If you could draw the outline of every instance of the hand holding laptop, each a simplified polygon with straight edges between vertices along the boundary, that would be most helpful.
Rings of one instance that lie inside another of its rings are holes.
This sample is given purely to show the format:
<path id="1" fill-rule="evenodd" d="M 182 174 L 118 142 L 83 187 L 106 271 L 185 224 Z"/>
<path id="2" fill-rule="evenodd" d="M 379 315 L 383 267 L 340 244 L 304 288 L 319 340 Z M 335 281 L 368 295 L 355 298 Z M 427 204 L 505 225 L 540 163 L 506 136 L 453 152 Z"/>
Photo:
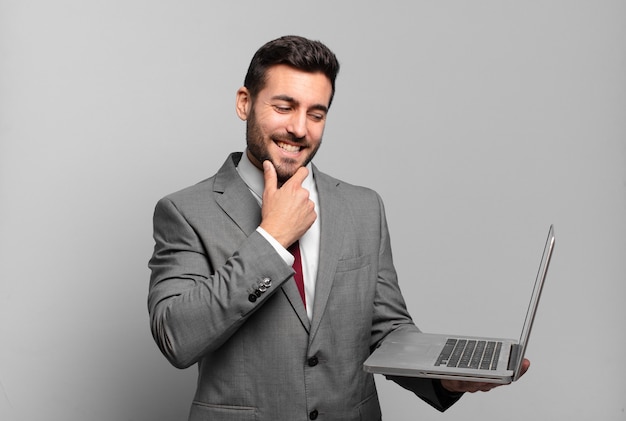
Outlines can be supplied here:
<path id="1" fill-rule="evenodd" d="M 450 392 L 462 393 L 466 392 L 473 393 L 480 391 L 485 392 L 489 391 L 494 388 L 503 385 L 490 382 L 467 381 L 463 380 L 450 380 L 442 379 L 441 384 L 443 388 Z M 530 361 L 527 359 L 523 359 L 520 377 L 527 371 L 530 366 Z"/>

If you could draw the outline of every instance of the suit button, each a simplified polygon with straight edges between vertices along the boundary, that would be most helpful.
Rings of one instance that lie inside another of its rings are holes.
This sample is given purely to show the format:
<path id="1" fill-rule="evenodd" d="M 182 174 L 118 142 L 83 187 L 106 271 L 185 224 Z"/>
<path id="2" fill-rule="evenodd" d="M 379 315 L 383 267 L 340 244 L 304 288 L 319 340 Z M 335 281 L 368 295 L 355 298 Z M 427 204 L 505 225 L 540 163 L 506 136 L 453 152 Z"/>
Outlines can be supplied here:
<path id="1" fill-rule="evenodd" d="M 319 362 L 318 358 L 315 356 L 314 356 L 308 359 L 308 364 L 311 368 L 312 367 L 316 366 Z"/>
<path id="2" fill-rule="evenodd" d="M 268 278 L 264 278 L 264 279 L 258 282 L 258 290 L 264 293 L 265 292 L 271 287 L 271 280 Z"/>
<path id="3" fill-rule="evenodd" d="M 248 298 L 250 302 L 254 303 L 257 299 L 256 295 L 254 294 L 250 294 Z"/>
<path id="4" fill-rule="evenodd" d="M 318 415 L 319 415 L 317 410 L 312 410 L 309 415 L 309 419 L 313 420 L 317 419 Z"/>

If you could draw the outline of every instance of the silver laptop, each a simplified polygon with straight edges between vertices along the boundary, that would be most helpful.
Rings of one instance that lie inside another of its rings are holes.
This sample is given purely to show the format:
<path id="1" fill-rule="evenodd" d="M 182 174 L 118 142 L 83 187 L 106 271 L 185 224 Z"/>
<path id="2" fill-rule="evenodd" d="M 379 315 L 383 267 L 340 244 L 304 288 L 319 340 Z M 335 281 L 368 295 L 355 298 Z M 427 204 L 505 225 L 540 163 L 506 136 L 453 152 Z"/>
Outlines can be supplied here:
<path id="1" fill-rule="evenodd" d="M 519 341 L 511 339 L 434 334 L 411 331 L 395 331 L 388 335 L 381 346 L 374 351 L 364 363 L 364 370 L 368 372 L 389 375 L 489 382 L 507 384 L 517 380 L 521 374 L 521 367 L 555 243 L 554 228 L 551 224 L 548 234 L 527 313 Z"/>

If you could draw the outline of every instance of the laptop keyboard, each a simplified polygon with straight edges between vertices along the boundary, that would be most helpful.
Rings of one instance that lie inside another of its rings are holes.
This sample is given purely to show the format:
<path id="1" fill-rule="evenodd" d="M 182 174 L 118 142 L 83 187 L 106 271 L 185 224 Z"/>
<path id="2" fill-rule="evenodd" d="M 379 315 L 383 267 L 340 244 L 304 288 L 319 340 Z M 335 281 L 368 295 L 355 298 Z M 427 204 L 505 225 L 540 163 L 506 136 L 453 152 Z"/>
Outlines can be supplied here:
<path id="1" fill-rule="evenodd" d="M 458 339 L 448 339 L 434 366 L 439 366 L 444 365 L 448 367 L 469 368 L 491 370 L 496 370 L 499 356 L 502 346 L 502 342 L 478 340 Z"/>

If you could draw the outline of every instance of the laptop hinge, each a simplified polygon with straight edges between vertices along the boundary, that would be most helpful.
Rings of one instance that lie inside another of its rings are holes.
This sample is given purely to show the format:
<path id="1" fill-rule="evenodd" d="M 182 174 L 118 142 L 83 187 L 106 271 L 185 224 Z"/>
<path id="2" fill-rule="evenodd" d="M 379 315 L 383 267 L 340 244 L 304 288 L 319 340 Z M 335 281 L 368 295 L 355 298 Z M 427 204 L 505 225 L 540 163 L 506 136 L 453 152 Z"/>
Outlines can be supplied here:
<path id="1" fill-rule="evenodd" d="M 507 369 L 510 370 L 515 370 L 517 366 L 520 351 L 521 347 L 519 344 L 514 344 L 511 346 L 509 360 Z"/>

